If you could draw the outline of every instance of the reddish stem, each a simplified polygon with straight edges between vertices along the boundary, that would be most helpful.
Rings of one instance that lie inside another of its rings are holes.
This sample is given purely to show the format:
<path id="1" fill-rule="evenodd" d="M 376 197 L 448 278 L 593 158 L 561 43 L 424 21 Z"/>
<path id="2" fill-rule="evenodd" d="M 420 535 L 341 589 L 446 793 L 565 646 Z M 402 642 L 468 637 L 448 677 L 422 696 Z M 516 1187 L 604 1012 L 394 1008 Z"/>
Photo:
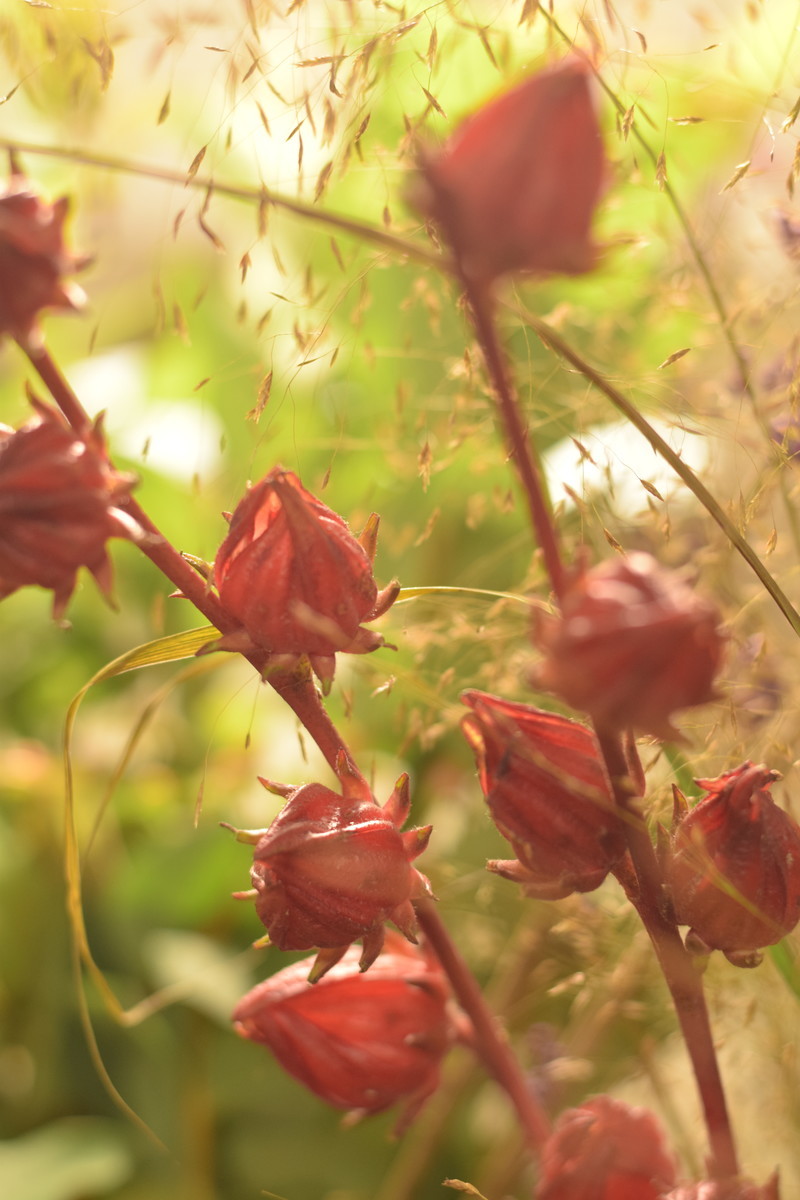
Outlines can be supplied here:
<path id="1" fill-rule="evenodd" d="M 20 346 L 42 379 L 70 425 L 79 436 L 84 437 L 93 424 L 81 403 L 61 374 L 45 346 L 34 347 L 20 342 Z"/>
<path id="2" fill-rule="evenodd" d="M 543 555 L 546 569 L 555 595 L 561 601 L 564 589 L 564 572 L 560 554 L 556 529 L 553 523 L 548 500 L 534 455 L 530 438 L 521 418 L 519 406 L 506 365 L 505 356 L 498 339 L 494 320 L 492 299 L 489 287 L 461 275 L 472 314 L 473 322 L 483 354 L 488 374 L 496 395 L 498 409 L 505 432 L 506 440 L 526 497 L 535 534 Z"/>
<path id="3" fill-rule="evenodd" d="M 477 984 L 430 902 L 422 901 L 419 906 L 419 919 L 463 1008 L 470 1018 L 476 1035 L 476 1050 L 512 1099 L 531 1147 L 537 1148 L 548 1134 L 549 1126 L 528 1089 L 524 1077 Z M 307 663 L 293 670 L 268 671 L 268 655 L 264 652 L 244 655 L 294 711 L 334 770 L 339 756 L 343 753 L 354 767 L 349 750 L 324 708 Z M 140 548 L 169 580 L 223 633 L 234 632 L 240 626 L 226 611 L 213 591 L 163 535 L 135 500 L 129 499 L 124 506 L 149 536 L 140 543 Z M 35 351 L 27 351 L 30 360 L 68 421 L 77 434 L 84 437 L 92 422 L 45 348 Z"/>
<path id="4" fill-rule="evenodd" d="M 664 887 L 661 869 L 642 817 L 636 810 L 627 782 L 629 770 L 618 735 L 598 731 L 597 735 L 609 774 L 617 805 L 623 815 L 628 848 L 635 874 L 634 887 L 622 870 L 616 875 L 638 912 L 653 945 L 673 1001 L 693 1068 L 704 1113 L 712 1155 L 708 1170 L 711 1176 L 725 1178 L 738 1175 L 737 1156 L 700 973 L 685 949 L 676 925 L 664 905 Z"/>
<path id="5" fill-rule="evenodd" d="M 228 614 L 214 591 L 160 531 L 136 500 L 130 498 L 117 501 L 137 522 L 146 534 L 139 544 L 139 548 L 200 612 L 222 633 L 232 633 L 240 628 L 239 623 Z M 294 670 L 266 671 L 268 654 L 255 651 L 244 656 L 288 704 L 311 734 L 331 767 L 335 768 L 337 755 L 342 751 L 350 758 L 348 751 L 322 704 L 307 666 Z M 45 347 L 34 350 L 25 348 L 30 360 L 71 426 L 79 436 L 85 436 L 92 423 L 81 403 L 56 365 Z"/>
<path id="6" fill-rule="evenodd" d="M 266 680 L 292 709 L 303 726 L 309 733 L 331 767 L 335 770 L 339 755 L 344 754 L 353 770 L 358 770 L 347 746 L 325 709 L 312 677 L 310 669 L 306 663 L 296 669 L 279 671 L 271 670 L 267 672 Z"/>
<path id="7" fill-rule="evenodd" d="M 146 536 L 138 543 L 141 550 L 154 564 L 207 619 L 223 633 L 234 632 L 239 624 L 227 614 L 216 595 L 204 580 L 161 532 L 133 497 L 117 500 L 119 507 L 124 508 L 145 532 Z M 89 416 L 44 346 L 37 349 L 22 347 L 66 419 L 79 436 L 84 437 L 92 425 Z"/>
<path id="8" fill-rule="evenodd" d="M 596 731 L 618 806 L 621 813 L 636 883 L 631 887 L 630 871 L 620 870 L 618 877 L 641 918 L 651 940 L 674 1003 L 700 1093 L 712 1155 L 710 1167 L 712 1175 L 723 1178 L 738 1175 L 737 1157 L 700 976 L 684 947 L 674 920 L 664 908 L 664 886 L 662 872 L 643 820 L 633 806 L 629 782 L 629 767 L 619 735 Z M 476 333 L 480 342 L 513 459 L 527 497 L 535 533 L 543 552 L 545 564 L 555 596 L 561 601 L 564 591 L 564 571 L 559 552 L 557 536 L 544 490 L 497 337 L 489 289 L 462 275 Z"/>
<path id="9" fill-rule="evenodd" d="M 533 1152 L 537 1152 L 549 1136 L 551 1123 L 537 1102 L 497 1019 L 487 1005 L 480 987 L 451 938 L 434 905 L 430 900 L 422 900 L 415 905 L 420 926 L 442 965 L 460 1005 L 470 1018 L 476 1037 L 476 1050 L 487 1069 L 507 1093 L 514 1107 L 528 1143 Z"/>

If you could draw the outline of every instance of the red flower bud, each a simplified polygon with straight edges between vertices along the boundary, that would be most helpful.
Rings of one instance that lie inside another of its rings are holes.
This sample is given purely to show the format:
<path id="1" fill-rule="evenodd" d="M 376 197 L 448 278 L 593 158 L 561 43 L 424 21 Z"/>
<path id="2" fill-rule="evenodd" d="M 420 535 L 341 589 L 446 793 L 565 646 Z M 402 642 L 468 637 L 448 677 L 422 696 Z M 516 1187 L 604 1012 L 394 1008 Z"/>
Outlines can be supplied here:
<path id="1" fill-rule="evenodd" d="M 741 965 L 755 965 L 751 952 L 780 941 L 800 921 L 800 826 L 775 804 L 769 790 L 779 774 L 763 766 L 747 762 L 716 779 L 696 781 L 707 793 L 690 812 L 679 792 L 676 797 L 678 807 L 668 867 L 668 877 L 677 923 L 690 926 L 689 946 L 707 950 L 720 949 Z"/>
<path id="2" fill-rule="evenodd" d="M 77 569 L 86 565 L 106 595 L 111 591 L 112 575 L 105 544 L 109 536 L 138 538 L 142 531 L 128 515 L 114 505 L 128 494 L 134 477 L 116 472 L 108 463 L 99 420 L 84 437 L 76 435 L 56 410 L 36 401 L 37 417 L 16 431 L 0 427 L 0 599 L 29 584 L 54 590 L 54 617 L 61 617 L 75 586 Z"/>
<path id="3" fill-rule="evenodd" d="M 509 271 L 563 272 L 571 274 L 587 271 L 594 265 L 595 249 L 590 240 L 590 226 L 604 174 L 604 156 L 601 135 L 591 95 L 588 64 L 574 57 L 537 73 L 509 92 L 492 101 L 466 120 L 439 151 L 423 156 L 423 181 L 414 198 L 417 205 L 440 225 L 466 276 L 487 281 Z"/>
<path id="4" fill-rule="evenodd" d="M 412 900 L 430 892 L 428 882 L 410 863 L 427 847 L 431 826 L 399 832 L 410 811 L 408 776 L 402 775 L 384 808 L 377 805 L 363 778 L 351 770 L 342 755 L 337 768 L 343 795 L 315 783 L 291 789 L 265 784 L 288 797 L 286 805 L 265 832 L 243 834 L 243 839 L 255 842 L 254 861 L 251 871 L 257 913 L 268 931 L 270 942 L 283 950 L 321 949 L 314 977 L 319 979 L 355 939 L 363 938 L 362 969 L 366 969 L 380 953 L 384 937 L 384 921 L 391 920 L 409 940 L 415 941 L 416 920 Z"/>
<path id="5" fill-rule="evenodd" d="M 696 595 L 676 573 L 665 570 L 648 554 L 636 553 L 608 561 L 577 575 L 567 590 L 559 618 L 540 617 L 535 635 L 545 658 L 535 676 L 536 685 L 551 691 L 575 708 L 589 713 L 598 727 L 610 730 L 635 728 L 667 740 L 680 736 L 669 720 L 676 710 L 701 705 L 714 699 L 713 682 L 719 667 L 725 642 L 714 606 Z"/>
<path id="6" fill-rule="evenodd" d="M 232 1015 L 238 1034 L 267 1046 L 285 1069 L 326 1103 L 353 1112 L 354 1117 L 380 1112 L 401 1100 L 406 1106 L 397 1131 L 404 1129 L 438 1085 L 441 1061 L 456 1037 L 456 1026 L 448 1011 L 448 992 L 443 974 L 429 954 L 411 948 L 396 935 L 390 933 L 387 946 L 366 976 L 360 973 L 357 951 L 352 950 L 317 984 L 307 982 L 310 960 L 300 961 L 274 975 L 247 993 Z"/>
<path id="7" fill-rule="evenodd" d="M 395 582 L 379 592 L 373 577 L 372 562 L 376 550 L 378 518 L 373 516 L 359 539 L 353 536 L 344 520 L 307 491 L 294 474 L 278 466 L 249 491 L 231 516 L 229 533 L 221 545 L 214 566 L 214 578 L 223 606 L 245 627 L 247 643 L 236 633 L 214 643 L 214 649 L 260 648 L 292 662 L 305 654 L 325 686 L 333 678 L 336 652 L 367 653 L 385 644 L 382 637 L 360 625 L 383 614 L 395 600 L 400 588 Z"/>
<path id="8" fill-rule="evenodd" d="M 476 691 L 466 691 L 461 698 L 474 711 L 461 722 L 464 733 L 476 756 L 480 782 L 496 827 L 513 845 L 519 862 L 489 862 L 489 869 L 523 884 L 527 895 L 550 900 L 597 888 L 625 851 L 625 840 L 596 739 L 588 728 L 564 717 Z"/>
<path id="9" fill-rule="evenodd" d="M 535 1193 L 535 1200 L 659 1200 L 665 1189 L 674 1183 L 675 1165 L 664 1144 L 663 1136 L 653 1115 L 641 1108 L 632 1108 L 607 1096 L 600 1096 L 562 1114 L 543 1149 L 540 1180 Z"/>
<path id="10" fill-rule="evenodd" d="M 680 1186 L 665 1195 L 662 1200 L 780 1200 L 777 1174 L 774 1174 L 763 1188 L 745 1179 L 709 1180 Z"/>
<path id="11" fill-rule="evenodd" d="M 70 203 L 64 197 L 49 205 L 30 188 L 25 177 L 15 170 L 4 191 L 0 192 L 0 335 L 7 333 L 26 345 L 37 339 L 36 323 L 39 312 L 45 308 L 77 309 L 86 299 L 81 289 L 73 284 L 64 282 L 62 277 L 86 265 L 89 260 L 69 254 L 64 245 L 63 228 Z"/>

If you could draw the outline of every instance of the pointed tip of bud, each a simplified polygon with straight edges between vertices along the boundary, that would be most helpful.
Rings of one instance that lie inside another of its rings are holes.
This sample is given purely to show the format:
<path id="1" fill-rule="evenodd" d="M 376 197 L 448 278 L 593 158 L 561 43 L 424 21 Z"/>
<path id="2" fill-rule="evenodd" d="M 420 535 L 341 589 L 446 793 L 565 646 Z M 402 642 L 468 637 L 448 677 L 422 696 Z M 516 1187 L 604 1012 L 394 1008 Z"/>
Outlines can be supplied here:
<path id="1" fill-rule="evenodd" d="M 209 580 L 213 570 L 213 564 L 209 563 L 205 560 L 201 558 L 181 550 L 181 557 L 192 566 L 203 579 Z"/>
<path id="2" fill-rule="evenodd" d="M 685 814 L 689 811 L 689 806 L 687 798 L 676 784 L 672 784 L 673 806 L 673 831 L 677 825 Z"/>
<path id="3" fill-rule="evenodd" d="M 381 953 L 384 947 L 384 926 L 380 925 L 362 937 L 362 951 L 359 960 L 359 970 L 362 974 L 369 969 Z"/>
<path id="4" fill-rule="evenodd" d="M 392 792 L 383 806 L 383 813 L 398 829 L 402 828 L 409 814 L 411 802 L 409 777 L 407 773 L 403 773 L 398 779 Z"/>
<path id="5" fill-rule="evenodd" d="M 401 835 L 406 849 L 410 859 L 412 860 L 422 854 L 427 847 L 430 839 L 433 827 L 431 824 L 426 826 L 415 828 Z"/>
<path id="6" fill-rule="evenodd" d="M 264 830 L 243 830 L 238 828 L 227 822 L 219 822 L 220 827 L 225 829 L 234 834 L 236 841 L 246 844 L 255 845 L 260 841 L 266 831 Z"/>
<path id="7" fill-rule="evenodd" d="M 258 781 L 267 791 L 283 798 L 287 798 L 297 789 L 292 786 L 269 780 L 259 776 Z"/>
<path id="8" fill-rule="evenodd" d="M 378 514 L 372 513 L 368 519 L 357 540 L 359 544 L 366 553 L 371 565 L 373 565 L 377 550 L 377 541 L 380 522 L 380 518 Z"/>
<path id="9" fill-rule="evenodd" d="M 348 944 L 344 946 L 320 949 L 317 954 L 312 965 L 307 978 L 309 984 L 318 983 L 327 973 L 333 967 L 343 958 L 348 948 Z"/>

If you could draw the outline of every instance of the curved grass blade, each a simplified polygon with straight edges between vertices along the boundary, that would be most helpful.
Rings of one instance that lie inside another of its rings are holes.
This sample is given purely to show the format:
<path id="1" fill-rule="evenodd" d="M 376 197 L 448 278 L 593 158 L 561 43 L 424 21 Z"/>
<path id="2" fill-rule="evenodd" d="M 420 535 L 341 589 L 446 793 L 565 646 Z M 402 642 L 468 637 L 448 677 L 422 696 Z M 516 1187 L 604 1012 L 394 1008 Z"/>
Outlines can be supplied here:
<path id="1" fill-rule="evenodd" d="M 748 564 L 798 636 L 800 636 L 800 615 L 764 564 L 708 489 L 666 441 L 659 435 L 633 403 L 613 386 L 609 380 L 586 361 L 545 322 L 528 311 L 517 309 L 518 315 L 530 325 L 545 344 L 573 367 L 598 390 L 605 395 L 672 468 L 706 510 L 741 556 Z"/>
<path id="2" fill-rule="evenodd" d="M 492 599 L 506 599 L 529 607 L 543 605 L 536 597 L 526 597 L 518 594 L 478 588 L 451 586 L 422 586 L 418 587 L 402 587 L 394 604 L 405 602 L 420 597 L 460 594 L 467 596 L 482 596 Z"/>
<path id="3" fill-rule="evenodd" d="M 158 1136 L 128 1104 L 115 1087 L 103 1062 L 92 1024 L 85 989 L 84 969 L 91 977 L 111 1015 L 123 1026 L 135 1023 L 123 1008 L 92 956 L 87 937 L 82 902 L 81 867 L 76 825 L 71 749 L 72 732 L 80 705 L 91 688 L 117 675 L 147 666 L 178 661 L 191 657 L 215 632 L 213 625 L 162 638 L 139 646 L 109 663 L 93 676 L 74 697 L 68 709 L 64 729 L 65 805 L 65 873 L 67 892 L 67 909 L 71 932 L 73 960 L 78 994 L 79 1013 L 91 1059 L 101 1081 L 112 1101 L 149 1139 L 164 1148 Z M 127 747 L 123 759 L 127 762 Z"/>

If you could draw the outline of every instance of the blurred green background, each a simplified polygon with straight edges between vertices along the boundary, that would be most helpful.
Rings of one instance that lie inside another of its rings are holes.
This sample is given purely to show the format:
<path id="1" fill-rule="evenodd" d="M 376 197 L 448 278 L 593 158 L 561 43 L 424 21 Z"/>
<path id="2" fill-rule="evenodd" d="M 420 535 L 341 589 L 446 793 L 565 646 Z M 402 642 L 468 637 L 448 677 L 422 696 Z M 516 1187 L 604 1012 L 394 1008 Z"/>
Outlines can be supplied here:
<path id="1" fill-rule="evenodd" d="M 686 4 L 650 0 L 552 5 L 555 23 L 530 2 L 397 5 L 364 0 L 188 5 L 179 0 L 30 4 L 4 0 L 0 12 L 0 140 L 60 152 L 19 154 L 37 187 L 73 197 L 72 244 L 94 258 L 80 280 L 90 298 L 83 316 L 45 318 L 47 343 L 91 414 L 103 410 L 116 464 L 139 475 L 138 498 L 177 547 L 211 561 L 245 484 L 282 462 L 358 530 L 373 510 L 383 517 L 376 576 L 411 586 L 463 588 L 397 604 L 379 626 L 396 650 L 339 662 L 329 708 L 382 801 L 403 769 L 413 778 L 413 823 L 436 826 L 424 862 L 448 925 L 503 1014 L 545 1103 L 555 1110 L 603 1089 L 659 1110 L 689 1172 L 702 1170 L 703 1141 L 673 1016 L 644 938 L 614 885 L 553 905 L 521 903 L 514 886 L 485 874 L 483 862 L 507 849 L 488 821 L 458 724 L 463 686 L 531 700 L 527 607 L 473 590 L 547 595 L 455 288 L 432 268 L 325 224 L 222 194 L 225 184 L 268 189 L 432 247 L 407 201 L 418 141 L 435 141 L 484 99 L 576 42 L 593 55 L 610 95 L 599 94 L 610 162 L 597 235 L 609 248 L 593 276 L 508 285 L 503 321 L 530 427 L 545 458 L 569 553 L 611 554 L 607 536 L 692 570 L 723 610 L 732 644 L 719 702 L 687 717 L 684 778 L 715 775 L 748 757 L 784 771 L 780 800 L 789 807 L 797 775 L 797 646 L 790 629 L 705 513 L 581 376 L 547 353 L 514 309 L 533 308 L 637 402 L 705 479 L 792 598 L 798 595 L 797 483 L 790 442 L 770 439 L 772 422 L 794 419 L 797 392 L 795 172 L 798 4 L 787 0 Z M 445 1195 L 444 1178 L 471 1180 L 490 1200 L 529 1195 L 532 1184 L 503 1095 L 457 1050 L 440 1093 L 399 1145 L 391 1142 L 392 1113 L 350 1129 L 229 1028 L 229 1013 L 242 992 L 292 957 L 250 948 L 259 931 L 252 908 L 229 896 L 247 885 L 248 852 L 217 825 L 266 826 L 278 809 L 255 776 L 295 783 L 331 776 L 287 709 L 237 660 L 162 666 L 111 679 L 89 693 L 77 720 L 73 750 L 87 933 L 96 961 L 125 1010 L 156 996 L 173 1001 L 138 1024 L 120 1025 L 90 982 L 85 995 L 108 1076 L 153 1137 L 120 1114 L 93 1066 L 81 1025 L 65 898 L 62 731 L 69 700 L 104 664 L 139 643 L 201 623 L 131 544 L 114 546 L 116 613 L 83 578 L 62 629 L 50 620 L 50 596 L 25 589 L 0 607 L 0 898 L 0 1193 L 12 1200 L 246 1200 L 266 1193 L 290 1200 L 386 1200 Z M 754 974 L 712 963 L 708 986 L 745 1167 L 761 1179 L 779 1162 L 787 1198 L 800 1188 L 796 952 L 790 940 Z M 42 391 L 16 346 L 0 347 L 0 419 L 15 426 L 27 418 L 25 381 Z M 667 821 L 674 762 L 645 745 L 655 811 Z M 116 772 L 142 716 L 149 716 L 120 779 Z"/>

